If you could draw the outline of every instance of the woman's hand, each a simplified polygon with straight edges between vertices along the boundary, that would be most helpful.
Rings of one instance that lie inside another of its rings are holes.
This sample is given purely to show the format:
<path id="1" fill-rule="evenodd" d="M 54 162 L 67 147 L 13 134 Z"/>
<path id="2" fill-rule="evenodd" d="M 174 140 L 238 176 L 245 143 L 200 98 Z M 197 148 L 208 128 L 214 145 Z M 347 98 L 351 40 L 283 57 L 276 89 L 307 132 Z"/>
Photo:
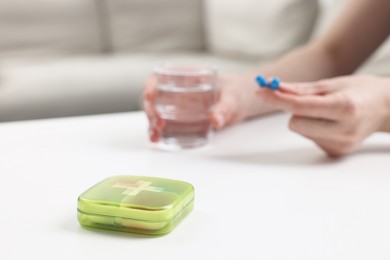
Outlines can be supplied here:
<path id="1" fill-rule="evenodd" d="M 356 150 L 361 142 L 371 134 L 377 131 L 390 131 L 390 79 L 371 76 L 351 76 L 337 78 L 310 83 L 282 84 L 280 91 L 272 91 L 268 90 L 258 93 L 259 98 L 269 104 L 291 113 L 292 115 L 289 125 L 290 129 L 312 140 L 328 154 L 332 156 L 338 156 L 350 153 Z"/>
<path id="2" fill-rule="evenodd" d="M 275 111 L 275 108 L 271 105 L 260 103 L 255 95 L 258 88 L 259 88 L 253 75 L 247 74 L 236 74 L 234 75 L 224 75 L 220 77 L 217 84 L 218 88 L 217 102 L 212 117 L 212 125 L 217 130 L 240 122 L 245 119 L 261 115 Z"/>
<path id="3" fill-rule="evenodd" d="M 216 129 L 221 129 L 225 127 L 239 122 L 246 118 L 255 116 L 276 110 L 272 106 L 259 102 L 255 94 L 258 88 L 253 75 L 236 74 L 238 75 L 222 75 L 218 77 L 217 84 L 217 101 L 213 111 L 211 120 L 212 126 Z M 151 142 L 156 142 L 160 139 L 161 130 L 164 125 L 164 120 L 159 116 L 154 107 L 156 90 L 157 86 L 157 81 L 155 77 L 151 76 L 145 85 L 144 92 L 144 109 L 148 117 L 150 124 L 149 133 Z"/>

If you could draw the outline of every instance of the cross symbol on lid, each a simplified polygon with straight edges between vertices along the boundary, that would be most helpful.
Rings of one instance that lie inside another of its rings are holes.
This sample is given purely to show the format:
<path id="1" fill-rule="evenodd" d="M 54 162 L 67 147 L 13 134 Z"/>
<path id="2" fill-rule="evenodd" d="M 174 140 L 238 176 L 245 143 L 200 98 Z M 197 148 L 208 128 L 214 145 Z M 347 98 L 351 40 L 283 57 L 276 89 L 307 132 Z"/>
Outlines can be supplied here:
<path id="1" fill-rule="evenodd" d="M 162 192 L 163 188 L 151 186 L 152 182 L 142 181 L 135 181 L 133 182 L 123 182 L 115 183 L 112 187 L 118 188 L 122 188 L 126 189 L 121 193 L 128 196 L 134 196 L 138 195 L 141 191 L 143 191 Z"/>

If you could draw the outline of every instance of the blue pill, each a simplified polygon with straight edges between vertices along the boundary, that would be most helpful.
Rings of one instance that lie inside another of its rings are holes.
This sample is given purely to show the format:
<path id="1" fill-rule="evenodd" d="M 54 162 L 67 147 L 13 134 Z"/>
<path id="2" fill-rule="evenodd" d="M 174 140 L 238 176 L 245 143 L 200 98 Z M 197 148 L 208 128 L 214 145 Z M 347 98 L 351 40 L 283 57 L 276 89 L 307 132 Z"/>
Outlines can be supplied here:
<path id="1" fill-rule="evenodd" d="M 268 85 L 268 84 L 265 78 L 261 75 L 260 75 L 256 77 L 256 80 L 259 86 L 262 87 L 267 87 Z"/>
<path id="2" fill-rule="evenodd" d="M 277 90 L 279 87 L 280 83 L 280 79 L 278 78 L 273 78 L 271 82 L 269 82 L 268 87 L 273 90 Z"/>

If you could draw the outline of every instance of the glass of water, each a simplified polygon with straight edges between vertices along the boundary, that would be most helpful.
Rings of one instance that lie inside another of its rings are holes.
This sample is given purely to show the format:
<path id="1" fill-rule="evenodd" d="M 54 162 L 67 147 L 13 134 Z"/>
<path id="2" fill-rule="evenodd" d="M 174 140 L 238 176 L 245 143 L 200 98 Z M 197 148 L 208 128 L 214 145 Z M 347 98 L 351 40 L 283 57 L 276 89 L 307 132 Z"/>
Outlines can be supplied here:
<path id="1" fill-rule="evenodd" d="M 211 135 L 211 115 L 216 99 L 216 68 L 210 66 L 192 65 L 164 64 L 155 68 L 154 73 L 158 81 L 154 101 L 154 109 L 160 119 L 162 119 L 162 125 L 158 142 L 154 143 L 154 147 L 164 150 L 179 150 L 203 146 L 209 143 Z"/>

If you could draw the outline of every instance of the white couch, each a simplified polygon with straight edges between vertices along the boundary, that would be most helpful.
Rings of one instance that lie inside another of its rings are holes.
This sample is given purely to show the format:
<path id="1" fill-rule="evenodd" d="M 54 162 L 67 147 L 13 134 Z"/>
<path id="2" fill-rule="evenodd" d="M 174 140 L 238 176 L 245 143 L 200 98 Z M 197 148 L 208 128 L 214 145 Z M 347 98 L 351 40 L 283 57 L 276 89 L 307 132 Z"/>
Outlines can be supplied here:
<path id="1" fill-rule="evenodd" d="M 0 121 L 20 120 L 126 111 L 139 109 L 143 84 L 154 65 L 160 62 L 174 60 L 181 60 L 216 64 L 222 72 L 235 71 L 242 71 L 266 62 L 307 41 L 324 28 L 335 12 L 331 0 L 272 0 L 118 0 L 0 0 Z M 390 59 L 389 51 L 383 50 L 364 70 L 383 75 L 390 75 L 390 66 L 385 65 Z"/>

